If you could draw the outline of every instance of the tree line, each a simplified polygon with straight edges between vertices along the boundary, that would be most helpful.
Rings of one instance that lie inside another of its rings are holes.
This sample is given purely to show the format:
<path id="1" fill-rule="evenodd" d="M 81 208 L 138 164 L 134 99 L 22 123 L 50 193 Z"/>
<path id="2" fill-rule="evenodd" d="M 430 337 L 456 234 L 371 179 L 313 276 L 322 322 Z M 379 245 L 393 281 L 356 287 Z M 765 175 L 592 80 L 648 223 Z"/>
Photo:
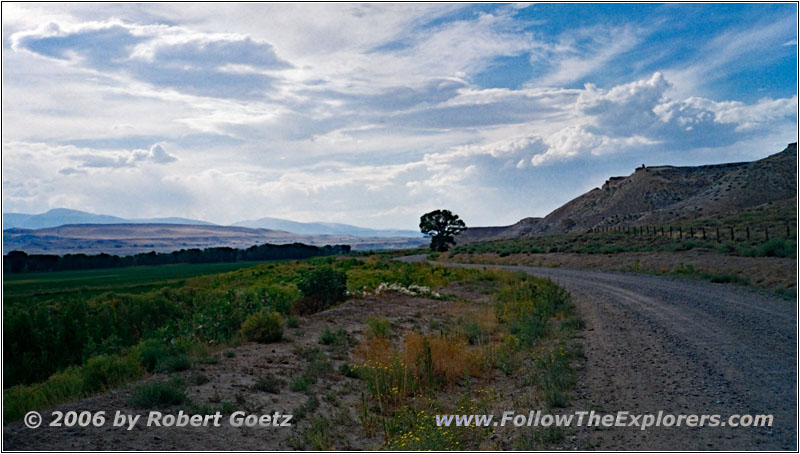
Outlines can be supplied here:
<path id="1" fill-rule="evenodd" d="M 22 251 L 13 251 L 3 256 L 4 273 L 43 272 L 111 268 L 188 263 L 211 263 L 292 259 L 300 259 L 350 253 L 350 245 L 328 245 L 321 247 L 298 243 L 278 245 L 269 244 L 255 245 L 246 249 L 240 249 L 228 247 L 220 247 L 183 249 L 167 253 L 158 253 L 154 251 L 126 256 L 120 256 L 103 253 L 94 255 L 80 254 L 53 255 L 47 254 L 28 254 Z"/>

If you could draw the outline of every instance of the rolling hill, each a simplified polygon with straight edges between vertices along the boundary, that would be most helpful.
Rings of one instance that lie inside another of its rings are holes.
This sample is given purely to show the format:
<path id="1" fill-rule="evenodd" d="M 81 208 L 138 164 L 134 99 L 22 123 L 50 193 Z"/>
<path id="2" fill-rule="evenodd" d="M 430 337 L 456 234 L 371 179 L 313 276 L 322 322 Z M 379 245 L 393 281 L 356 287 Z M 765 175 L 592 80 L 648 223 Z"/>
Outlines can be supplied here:
<path id="1" fill-rule="evenodd" d="M 68 254 L 83 253 L 88 254 L 107 253 L 115 255 L 126 255 L 150 251 L 169 252 L 180 249 L 218 247 L 246 248 L 262 243 L 281 244 L 298 242 L 319 246 L 341 244 L 349 244 L 355 250 L 384 249 L 396 249 L 416 247 L 427 242 L 424 238 L 390 237 L 359 237 L 340 235 L 299 235 L 285 231 L 239 227 L 207 225 L 151 224 L 75 224 L 49 228 L 35 229 L 12 228 L 3 231 L 3 248 L 5 254 L 16 249 L 31 254 Z"/>
<path id="2" fill-rule="evenodd" d="M 582 233 L 597 227 L 623 227 L 688 220 L 730 214 L 745 209 L 765 204 L 793 199 L 797 193 L 797 143 L 791 143 L 782 151 L 757 161 L 688 167 L 661 166 L 637 168 L 630 176 L 608 178 L 602 187 L 596 188 L 574 199 L 542 218 L 526 218 L 510 226 L 469 228 L 459 236 L 459 243 L 567 233 Z"/>

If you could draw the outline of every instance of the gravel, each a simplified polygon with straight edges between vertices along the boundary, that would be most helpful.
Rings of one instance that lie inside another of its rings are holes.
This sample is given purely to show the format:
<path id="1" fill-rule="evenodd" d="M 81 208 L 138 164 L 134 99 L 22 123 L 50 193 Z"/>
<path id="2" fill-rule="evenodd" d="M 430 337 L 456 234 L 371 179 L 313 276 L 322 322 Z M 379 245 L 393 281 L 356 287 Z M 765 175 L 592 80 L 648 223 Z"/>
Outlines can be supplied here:
<path id="1" fill-rule="evenodd" d="M 574 409 L 605 412 L 628 411 L 636 413 L 720 414 L 723 421 L 733 414 L 773 414 L 773 427 L 760 428 L 729 427 L 652 427 L 644 431 L 631 427 L 579 431 L 575 446 L 604 449 L 697 450 L 797 450 L 797 302 L 783 300 L 739 286 L 640 274 L 502 265 L 502 269 L 515 270 L 552 279 L 569 290 L 586 326 L 582 339 L 587 360 L 579 375 L 578 390 Z M 486 265 L 452 265 L 482 267 Z"/>

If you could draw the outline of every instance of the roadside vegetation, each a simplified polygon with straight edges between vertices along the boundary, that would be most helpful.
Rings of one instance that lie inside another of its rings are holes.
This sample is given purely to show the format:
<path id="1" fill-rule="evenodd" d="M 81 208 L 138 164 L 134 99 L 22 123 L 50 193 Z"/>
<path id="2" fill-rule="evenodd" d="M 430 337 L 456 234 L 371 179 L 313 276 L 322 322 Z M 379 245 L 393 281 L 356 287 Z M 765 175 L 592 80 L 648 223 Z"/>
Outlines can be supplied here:
<path id="1" fill-rule="evenodd" d="M 660 226 L 640 226 L 622 229 L 612 228 L 602 231 L 478 242 L 459 245 L 448 253 L 443 253 L 428 259 L 453 262 L 599 269 L 671 275 L 720 283 L 732 283 L 754 287 L 785 298 L 795 298 L 797 285 L 795 268 L 792 259 L 796 259 L 797 238 L 794 208 L 779 207 L 769 208 L 761 207 L 718 219 L 706 219 Z"/>
<path id="2" fill-rule="evenodd" d="M 371 315 L 336 331 L 326 324 L 318 327 L 317 344 L 296 349 L 304 363 L 290 388 L 309 397 L 292 411 L 301 421 L 288 443 L 291 448 L 302 450 L 362 449 L 419 450 L 544 449 L 563 445 L 564 432 L 544 435 L 524 429 L 510 430 L 493 427 L 437 427 L 435 414 L 498 414 L 514 405 L 543 409 L 561 408 L 571 403 L 582 352 L 575 338 L 584 325 L 575 312 L 569 294 L 550 280 L 496 270 L 450 269 L 422 266 L 436 273 L 452 273 L 451 285 L 436 286 L 436 296 L 411 285 L 394 283 L 378 286 L 395 295 L 382 304 L 411 304 L 424 293 L 430 306 L 410 319 L 396 315 Z M 453 285 L 462 290 L 450 293 Z"/>
<path id="3" fill-rule="evenodd" d="M 84 297 L 82 292 L 53 293 L 54 281 L 41 275 L 46 291 L 37 294 L 35 279 L 25 282 L 25 291 L 37 295 L 30 299 L 12 299 L 4 305 L 5 355 L 4 422 L 18 420 L 25 413 L 110 390 L 152 374 L 188 373 L 190 385 L 202 380 L 197 368 L 218 363 L 220 357 L 235 358 L 235 346 L 247 341 L 267 343 L 281 341 L 288 329 L 292 336 L 302 336 L 298 315 L 313 313 L 339 304 L 345 299 L 398 289 L 435 298 L 436 290 L 458 280 L 478 279 L 479 271 L 402 263 L 377 255 L 357 258 L 332 257 L 299 261 L 262 264 L 230 272 L 183 279 L 180 285 L 148 286 L 147 282 L 140 282 L 144 289 L 128 293 L 126 284 Z M 284 382 L 264 375 L 257 386 L 267 392 L 278 392 L 282 389 L 311 393 L 319 376 L 330 373 L 362 377 L 355 364 L 347 358 L 358 342 L 340 329 L 328 328 L 317 337 L 318 349 L 301 352 L 309 363 L 294 380 Z M 487 331 L 477 320 L 460 328 L 463 332 L 408 337 L 408 345 L 416 345 L 417 353 L 432 345 L 437 355 L 444 351 L 468 358 L 477 344 L 484 350 L 500 331 Z M 137 402 L 181 400 L 175 382 L 135 391 Z M 441 364 L 430 370 L 428 390 L 461 378 L 462 369 L 444 373 Z M 389 322 L 378 318 L 365 321 L 370 339 L 385 337 L 391 330 Z M 473 357 L 473 374 L 486 369 L 488 359 L 481 354 Z M 353 365 L 332 367 L 331 359 Z M 418 375 L 422 369 L 407 369 Z M 133 268 L 114 272 L 137 271 Z"/>
<path id="4" fill-rule="evenodd" d="M 495 393 L 495 386 L 513 386 L 515 399 L 534 409 L 568 406 L 575 384 L 575 370 L 582 356 L 574 337 L 582 327 L 567 292 L 549 280 L 494 270 L 463 269 L 403 263 L 375 255 L 357 259 L 344 257 L 264 264 L 231 272 L 187 279 L 183 285 L 130 294 L 110 291 L 84 300 L 52 297 L 27 308 L 19 304 L 4 307 L 7 339 L 17 344 L 6 345 L 6 383 L 13 376 L 17 383 L 4 389 L 4 422 L 14 422 L 26 413 L 103 392 L 155 375 L 130 387 L 126 403 L 133 408 L 181 409 L 193 414 L 230 413 L 235 410 L 258 411 L 261 407 L 250 395 L 190 397 L 189 388 L 210 387 L 215 380 L 206 369 L 239 361 L 237 346 L 246 341 L 286 345 L 298 362 L 289 376 L 267 368 L 254 373 L 249 393 L 304 400 L 292 410 L 297 424 L 287 442 L 294 449 L 347 448 L 342 439 L 357 440 L 354 446 L 402 450 L 499 448 L 486 443 L 495 427 L 438 428 L 434 414 L 497 412 L 510 404 Z M 413 319 L 377 314 L 355 318 L 362 328 L 309 321 L 315 311 L 338 306 L 343 300 L 365 298 L 380 303 L 388 291 L 389 301 L 430 302 L 446 309 Z M 539 449 L 558 445 L 564 434 L 537 435 L 523 430 L 510 436 L 516 449 Z M 41 375 L 31 374 L 26 362 L 52 371 Z M 446 293 L 453 284 L 471 289 L 466 293 Z M 61 356 L 72 359 L 55 365 L 46 361 Z"/>
<path id="5" fill-rule="evenodd" d="M 459 246 L 453 249 L 451 255 L 495 253 L 502 257 L 519 254 L 567 253 L 588 254 L 614 254 L 626 252 L 678 252 L 696 249 L 702 249 L 722 254 L 749 257 L 771 257 L 792 258 L 796 256 L 796 238 L 773 238 L 769 240 L 733 241 L 727 240 L 719 241 L 697 238 L 686 238 L 682 239 L 648 235 L 642 236 L 625 233 L 595 233 L 545 236 L 541 237 L 478 242 Z"/>
<path id="6" fill-rule="evenodd" d="M 453 249 L 452 254 L 468 254 L 495 253 L 502 257 L 514 254 L 569 253 L 588 254 L 613 254 L 627 252 L 678 252 L 696 249 L 703 249 L 729 255 L 749 257 L 796 257 L 797 226 L 796 221 L 796 211 L 794 207 L 779 207 L 771 208 L 762 206 L 745 210 L 737 214 L 718 218 L 703 218 L 698 220 L 620 228 L 610 227 L 580 234 L 568 234 L 479 242 L 461 245 Z"/>

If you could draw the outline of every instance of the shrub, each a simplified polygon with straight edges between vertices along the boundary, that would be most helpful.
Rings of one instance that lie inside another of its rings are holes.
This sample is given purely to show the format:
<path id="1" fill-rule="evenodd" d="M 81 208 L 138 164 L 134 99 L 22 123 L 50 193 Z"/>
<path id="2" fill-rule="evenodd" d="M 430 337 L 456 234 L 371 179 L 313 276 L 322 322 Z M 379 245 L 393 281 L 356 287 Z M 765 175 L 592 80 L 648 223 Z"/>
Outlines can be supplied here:
<path id="1" fill-rule="evenodd" d="M 296 316 L 291 316 L 287 318 L 286 323 L 287 327 L 292 328 L 298 328 L 299 326 L 299 318 Z"/>
<path id="2" fill-rule="evenodd" d="M 307 272 L 298 286 L 303 296 L 295 305 L 295 310 L 302 314 L 309 314 L 319 312 L 331 307 L 336 303 L 346 300 L 347 290 L 347 278 L 345 273 L 328 267 L 323 267 Z"/>
<path id="3" fill-rule="evenodd" d="M 180 354 L 161 358 L 157 363 L 154 370 L 155 372 L 164 373 L 178 372 L 187 370 L 191 368 L 191 362 L 187 355 Z"/>
<path id="4" fill-rule="evenodd" d="M 152 372 L 155 370 L 157 363 L 165 357 L 169 355 L 169 348 L 163 341 L 155 339 L 149 339 L 142 342 L 132 350 L 137 354 L 142 365 L 148 372 Z"/>
<path id="5" fill-rule="evenodd" d="M 93 393 L 110 389 L 128 381 L 138 378 L 142 375 L 142 369 L 137 358 L 130 356 L 123 357 L 103 356 L 99 356 L 88 360 L 82 370 L 83 380 L 83 389 L 84 393 Z"/>
<path id="6" fill-rule="evenodd" d="M 794 246 L 789 241 L 780 239 L 772 239 L 759 246 L 757 249 L 757 256 L 772 257 L 790 257 L 794 256 L 795 250 Z"/>
<path id="7" fill-rule="evenodd" d="M 176 381 L 165 382 L 141 385 L 135 389 L 129 400 L 130 405 L 140 408 L 168 407 L 174 405 L 179 405 L 189 402 L 188 396 L 182 388 Z"/>
<path id="8" fill-rule="evenodd" d="M 274 377 L 270 375 L 265 375 L 258 378 L 256 382 L 253 386 L 253 389 L 273 394 L 280 394 L 280 388 L 286 384 L 283 380 Z"/>
<path id="9" fill-rule="evenodd" d="M 346 339 L 347 335 L 346 331 L 343 329 L 339 329 L 335 331 L 331 331 L 327 325 L 319 338 L 319 342 L 324 345 L 329 345 L 340 344 Z"/>
<path id="10" fill-rule="evenodd" d="M 241 335 L 249 341 L 253 341 L 263 343 L 276 342 L 281 340 L 283 335 L 283 321 L 281 315 L 276 312 L 269 312 L 264 309 L 249 316 L 242 324 L 240 331 Z"/>
<path id="11" fill-rule="evenodd" d="M 297 378 L 291 383 L 290 387 L 291 391 L 298 392 L 308 393 L 312 384 L 316 383 L 316 379 L 313 377 L 302 376 Z"/>

